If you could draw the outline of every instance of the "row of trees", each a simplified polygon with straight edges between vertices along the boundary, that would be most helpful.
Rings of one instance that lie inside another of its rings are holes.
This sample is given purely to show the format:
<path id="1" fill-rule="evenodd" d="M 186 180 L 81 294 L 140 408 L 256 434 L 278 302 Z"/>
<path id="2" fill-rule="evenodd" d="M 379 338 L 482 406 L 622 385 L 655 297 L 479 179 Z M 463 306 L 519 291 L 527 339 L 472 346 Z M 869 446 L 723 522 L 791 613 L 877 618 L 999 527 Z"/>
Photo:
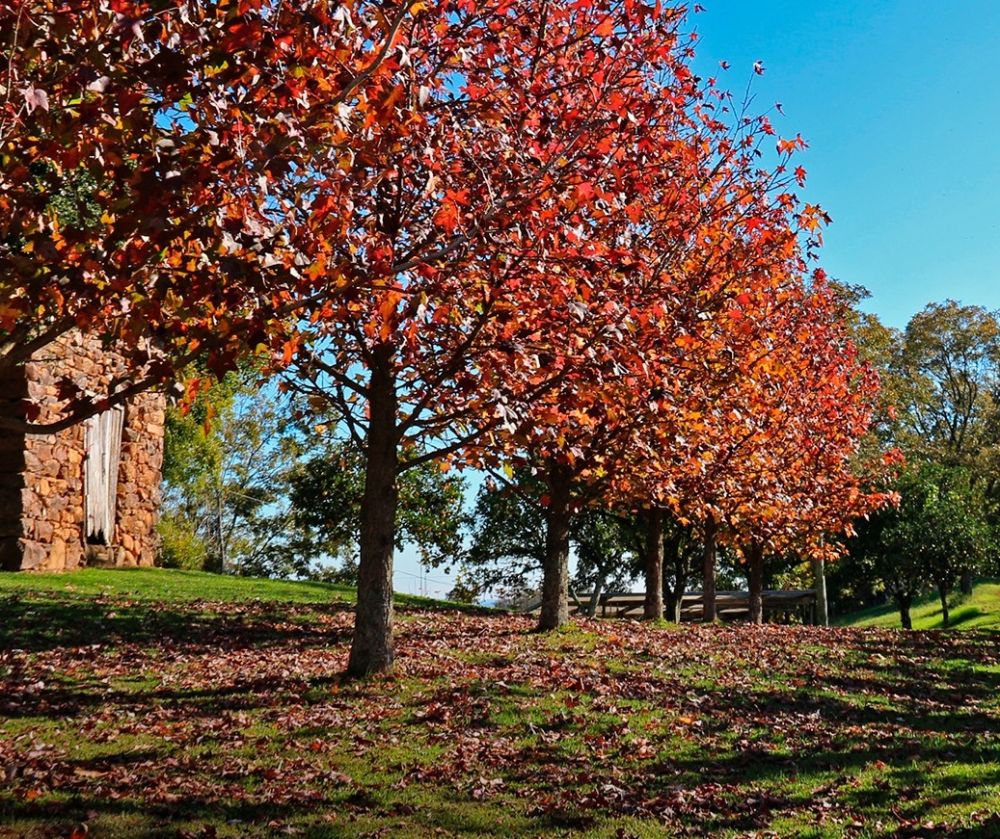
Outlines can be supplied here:
<path id="1" fill-rule="evenodd" d="M 351 441 L 342 438 L 272 384 L 262 384 L 254 371 L 243 371 L 201 391 L 192 403 L 168 411 L 164 472 L 164 501 L 160 524 L 162 565 L 254 576 L 305 578 L 357 584 L 359 514 L 364 486 L 363 454 Z M 546 554 L 546 486 L 527 468 L 483 479 L 469 510 L 469 482 L 459 473 L 426 466 L 408 472 L 401 481 L 396 548 L 414 549 L 424 565 L 455 576 L 450 598 L 466 602 L 490 600 L 517 607 L 536 601 Z M 624 509 L 582 508 L 572 516 L 570 539 L 576 561 L 568 592 L 584 611 L 593 613 L 603 592 L 628 590 L 645 572 L 647 517 Z M 693 580 L 702 549 L 697 529 L 667 514 L 663 521 L 663 596 L 666 616 L 678 621 L 680 598 Z M 727 587 L 745 584 L 746 572 L 737 553 L 722 549 L 717 570 Z M 769 582 L 794 571 L 795 557 L 771 559 L 768 570 Z"/>
<path id="2" fill-rule="evenodd" d="M 940 598 L 944 626 L 950 624 L 949 596 L 959 584 L 964 593 L 970 593 L 974 574 L 997 574 L 997 539 L 1000 532 L 1000 486 L 997 455 L 1000 444 L 1000 321 L 997 314 L 983 308 L 947 301 L 926 306 L 902 331 L 886 328 L 870 315 L 857 322 L 858 343 L 880 371 L 887 405 L 893 405 L 869 444 L 884 448 L 897 447 L 905 453 L 907 465 L 897 484 L 901 505 L 882 511 L 859 525 L 857 538 L 848 543 L 849 552 L 833 573 L 842 608 L 860 608 L 887 596 L 896 601 L 904 628 L 911 625 L 909 610 L 915 598 L 930 589 Z"/>
<path id="3" fill-rule="evenodd" d="M 251 354 L 351 439 L 360 460 L 358 602 L 349 671 L 360 676 L 392 667 L 392 559 L 406 474 L 433 464 L 526 469 L 545 487 L 542 629 L 567 619 L 569 540 L 575 514 L 594 505 L 640 513 L 649 527 L 644 551 L 650 617 L 662 615 L 663 531 L 667 516 L 700 531 L 708 618 L 713 619 L 716 545 L 730 544 L 750 566 L 754 617 L 759 620 L 763 562 L 792 551 L 819 556 L 836 551 L 834 536 L 890 498 L 874 488 L 893 455 L 858 463 L 859 446 L 877 407 L 878 377 L 855 351 L 846 323 L 847 302 L 809 263 L 826 216 L 794 195 L 806 174 L 791 161 L 804 142 L 776 137 L 769 119 L 692 72 L 684 9 L 631 0 L 285 4 L 274 0 L 71 3 L 23 0 L 0 11 L 9 42 L 0 141 L 3 364 L 14 366 L 70 328 L 92 329 L 132 361 L 136 376 L 97 396 L 65 388 L 65 419 L 44 428 L 31 423 L 33 407 L 3 423 L 27 432 L 51 431 L 173 376 L 197 358 L 217 375 Z M 87 212 L 63 210 L 71 191 Z"/>
<path id="4" fill-rule="evenodd" d="M 833 598 L 841 611 L 863 608 L 888 596 L 899 604 L 903 625 L 910 626 L 909 607 L 928 588 L 938 593 L 946 626 L 949 621 L 949 596 L 959 583 L 966 592 L 974 574 L 996 574 L 997 513 L 995 462 L 1000 327 L 994 313 L 949 301 L 928 306 L 904 332 L 886 329 L 871 315 L 855 314 L 855 331 L 863 351 L 877 363 L 883 382 L 884 418 L 863 444 L 873 450 L 904 446 L 908 464 L 893 485 L 902 501 L 859 521 L 846 555 L 831 567 Z M 187 413 L 172 412 L 168 437 L 166 479 L 168 498 L 163 524 L 167 563 L 221 568 L 240 573 L 356 580 L 358 523 L 363 485 L 363 461 L 354 445 L 321 425 L 319 435 L 295 417 L 316 418 L 272 386 L 260 390 L 257 374 L 247 373 L 201 393 Z M 425 564 L 459 570 L 452 595 L 464 600 L 495 596 L 514 604 L 533 599 L 546 555 L 546 485 L 529 468 L 502 471 L 482 483 L 470 516 L 463 510 L 464 481 L 427 464 L 402 481 L 397 548 L 406 541 L 417 548 Z M 645 572 L 647 520 L 629 509 L 591 506 L 575 513 L 569 530 L 577 565 L 569 587 L 570 597 L 591 593 L 581 608 L 591 610 L 602 592 L 629 589 Z M 692 584 L 703 547 L 699 528 L 664 516 L 662 587 L 666 616 L 675 618 L 684 589 Z M 766 583 L 807 581 L 807 573 L 791 555 L 770 557 L 764 572 Z M 726 585 L 746 585 L 749 569 L 740 553 L 723 549 L 717 560 Z"/>

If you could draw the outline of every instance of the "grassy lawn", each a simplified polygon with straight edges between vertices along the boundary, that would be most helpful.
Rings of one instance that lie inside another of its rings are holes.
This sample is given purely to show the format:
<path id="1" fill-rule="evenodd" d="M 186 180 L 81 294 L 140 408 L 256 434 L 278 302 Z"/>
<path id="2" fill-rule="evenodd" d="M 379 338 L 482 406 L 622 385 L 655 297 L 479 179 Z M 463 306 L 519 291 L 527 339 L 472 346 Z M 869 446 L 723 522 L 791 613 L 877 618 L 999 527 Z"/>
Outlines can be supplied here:
<path id="1" fill-rule="evenodd" d="M 621 621 L 583 621 L 558 634 L 536 635 L 526 617 L 406 608 L 397 617 L 398 657 L 395 676 L 366 683 L 341 682 L 351 624 L 348 593 L 322 587 L 260 583 L 251 599 L 236 594 L 241 581 L 209 580 L 171 572 L 92 572 L 58 578 L 0 576 L 0 836 L 67 837 L 79 823 L 98 837 L 265 837 L 585 836 L 589 837 L 742 836 L 860 837 L 1000 835 L 1000 648 L 993 633 L 900 633 L 881 629 L 731 626 L 674 628 Z"/>
<path id="2" fill-rule="evenodd" d="M 950 627 L 958 629 L 1000 629 L 1000 581 L 980 582 L 975 586 L 971 595 L 966 596 L 956 593 L 949 599 L 950 611 Z M 895 628 L 900 626 L 899 612 L 894 605 L 890 604 L 845 616 L 837 622 L 843 625 Z M 936 595 L 929 595 L 916 602 L 910 611 L 914 629 L 942 629 L 942 612 L 940 602 Z"/>
<path id="3" fill-rule="evenodd" d="M 201 572 L 147 568 L 106 570 L 87 569 L 69 574 L 0 574 L 0 594 L 22 592 L 37 594 L 44 592 L 86 596 L 98 595 L 146 601 L 178 602 L 200 600 L 228 603 L 259 600 L 301 604 L 354 603 L 356 594 L 353 588 L 318 582 L 298 582 L 229 576 Z M 397 595 L 397 603 L 408 606 L 441 606 L 441 601 L 409 595 Z"/>

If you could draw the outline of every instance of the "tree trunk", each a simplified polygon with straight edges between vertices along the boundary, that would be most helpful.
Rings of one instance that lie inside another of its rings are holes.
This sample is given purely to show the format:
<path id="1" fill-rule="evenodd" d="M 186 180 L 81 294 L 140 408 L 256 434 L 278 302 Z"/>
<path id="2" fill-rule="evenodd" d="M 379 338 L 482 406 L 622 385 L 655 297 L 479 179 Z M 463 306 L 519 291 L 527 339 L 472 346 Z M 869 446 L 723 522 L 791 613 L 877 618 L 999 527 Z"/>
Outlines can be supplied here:
<path id="1" fill-rule="evenodd" d="M 663 584 L 664 542 L 664 517 L 662 509 L 652 509 L 646 514 L 647 534 L 645 549 L 645 592 L 644 615 L 645 619 L 660 620 L 664 615 Z"/>
<path id="2" fill-rule="evenodd" d="M 683 601 L 689 569 L 685 554 L 682 548 L 682 537 L 674 537 L 670 542 L 670 553 L 673 569 L 673 587 L 668 593 L 667 614 L 668 618 L 677 624 L 681 623 L 681 617 L 683 605 Z"/>
<path id="3" fill-rule="evenodd" d="M 763 624 L 763 606 L 762 599 L 764 567 L 762 546 L 755 543 L 746 549 L 746 558 L 748 566 L 749 612 L 749 619 L 751 623 L 758 625 Z"/>
<path id="4" fill-rule="evenodd" d="M 596 616 L 597 611 L 606 581 L 604 577 L 599 577 L 596 581 L 587 609 L 587 616 L 592 618 Z"/>
<path id="5" fill-rule="evenodd" d="M 397 472 L 398 468 L 396 427 L 397 407 L 395 384 L 391 371 L 388 351 L 378 357 L 383 363 L 373 365 L 369 399 L 369 426 L 366 444 L 366 465 L 364 493 L 361 509 L 357 603 L 354 632 L 347 671 L 350 676 L 361 677 L 391 671 L 393 660 L 393 550 L 395 538 L 395 522 L 398 499 Z"/>
<path id="6" fill-rule="evenodd" d="M 950 616 L 948 601 L 948 587 L 944 585 L 938 585 L 938 589 L 942 610 L 942 624 L 943 628 L 949 628 Z"/>
<path id="7" fill-rule="evenodd" d="M 664 560 L 662 570 L 661 583 L 662 595 L 664 602 L 664 613 L 666 617 L 672 616 L 674 611 L 674 588 L 676 581 L 673 586 L 668 575 L 667 559 L 671 560 L 671 572 L 675 563 L 674 558 L 675 556 L 676 540 L 672 538 L 669 541 L 665 539 L 664 544 Z"/>
<path id="8" fill-rule="evenodd" d="M 974 580 L 972 571 L 968 570 L 962 572 L 960 579 L 960 589 L 962 594 L 967 595 L 971 595 L 973 592 L 973 586 Z"/>
<path id="9" fill-rule="evenodd" d="M 825 562 L 822 558 L 817 560 L 812 560 L 812 569 L 814 577 L 814 585 L 816 592 L 816 625 L 827 627 L 829 626 L 829 614 L 825 570 Z"/>
<path id="10" fill-rule="evenodd" d="M 709 515 L 705 522 L 704 533 L 703 566 L 703 622 L 713 622 L 717 619 L 716 598 L 716 561 L 717 525 L 713 517 Z"/>
<path id="11" fill-rule="evenodd" d="M 673 605 L 670 612 L 671 620 L 675 623 L 680 624 L 682 620 L 683 598 L 685 593 L 686 583 L 686 579 L 684 575 L 675 578 L 675 585 L 673 597 Z"/>
<path id="12" fill-rule="evenodd" d="M 568 622 L 568 568 L 571 516 L 571 495 L 569 481 L 564 468 L 556 465 L 550 468 L 548 477 L 549 489 L 549 504 L 546 510 L 546 553 L 543 565 L 542 600 L 538 630 L 548 630 L 557 628 Z"/>
<path id="13" fill-rule="evenodd" d="M 217 486 L 215 491 L 216 499 L 216 526 L 219 549 L 219 572 L 223 574 L 227 573 L 228 569 L 228 561 L 226 547 L 226 540 L 223 528 L 223 521 L 224 513 L 221 487 Z"/>
<path id="14" fill-rule="evenodd" d="M 895 597 L 900 613 L 901 625 L 903 629 L 912 630 L 912 622 L 910 612 L 910 608 L 912 599 L 911 595 L 907 594 L 897 593 Z"/>

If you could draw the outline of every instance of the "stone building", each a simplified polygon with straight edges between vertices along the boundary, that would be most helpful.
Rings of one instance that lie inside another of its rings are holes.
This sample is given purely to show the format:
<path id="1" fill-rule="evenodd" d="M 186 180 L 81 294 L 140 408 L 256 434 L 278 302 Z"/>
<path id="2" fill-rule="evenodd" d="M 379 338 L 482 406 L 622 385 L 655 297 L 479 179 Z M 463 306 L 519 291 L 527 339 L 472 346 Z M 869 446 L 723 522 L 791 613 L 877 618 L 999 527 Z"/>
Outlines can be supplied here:
<path id="1" fill-rule="evenodd" d="M 63 431 L 49 435 L 19 435 L 0 429 L 0 570 L 63 571 L 90 565 L 115 566 L 153 565 L 157 547 L 155 527 L 160 498 L 165 399 L 161 393 L 146 393 Z M 39 352 L 13 377 L 0 382 L 0 411 L 14 416 L 20 402 L 27 397 L 43 406 L 38 422 L 53 421 L 60 380 L 68 377 L 86 392 L 103 393 L 114 378 L 123 374 L 122 360 L 105 350 L 99 340 L 73 331 Z"/>

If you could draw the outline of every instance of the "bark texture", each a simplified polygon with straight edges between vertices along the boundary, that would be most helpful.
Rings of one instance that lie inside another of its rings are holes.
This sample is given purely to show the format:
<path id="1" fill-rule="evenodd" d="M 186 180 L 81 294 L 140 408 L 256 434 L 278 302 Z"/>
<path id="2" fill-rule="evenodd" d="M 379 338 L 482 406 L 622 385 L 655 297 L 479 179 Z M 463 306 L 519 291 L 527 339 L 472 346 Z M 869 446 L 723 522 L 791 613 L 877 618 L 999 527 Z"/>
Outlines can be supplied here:
<path id="1" fill-rule="evenodd" d="M 590 598 L 587 605 L 587 617 L 595 617 L 600 603 L 606 581 L 605 577 L 601 576 L 597 580 L 595 584 Z"/>
<path id="2" fill-rule="evenodd" d="M 811 561 L 814 579 L 814 586 L 817 594 L 816 605 L 816 624 L 824 627 L 829 626 L 829 614 L 827 590 L 825 572 L 825 561 L 821 559 Z"/>
<path id="3" fill-rule="evenodd" d="M 717 619 L 716 596 L 716 570 L 717 524 L 713 517 L 709 516 L 706 520 L 704 530 L 703 565 L 703 622 L 713 622 Z"/>
<path id="4" fill-rule="evenodd" d="M 662 509 L 653 509 L 647 513 L 646 519 L 647 529 L 645 548 L 645 589 L 644 618 L 654 620 L 662 619 L 664 615 L 663 580 L 664 550 L 664 515 Z"/>
<path id="5" fill-rule="evenodd" d="M 377 673 L 390 672 L 393 662 L 393 596 L 392 583 L 396 512 L 398 501 L 397 473 L 398 469 L 396 424 L 397 408 L 395 386 L 387 358 L 383 358 L 380 364 L 373 366 L 369 397 L 370 417 L 366 450 L 367 459 L 360 531 L 360 559 L 358 573 L 358 594 L 354 632 L 347 671 L 349 675 L 362 678 Z"/>
<path id="6" fill-rule="evenodd" d="M 538 630 L 549 630 L 557 628 L 568 622 L 568 565 L 571 517 L 571 489 L 565 470 L 555 464 L 549 471 L 549 504 L 546 510 L 546 552 L 543 566 L 542 599 Z"/>
<path id="7" fill-rule="evenodd" d="M 680 537 L 676 536 L 664 542 L 664 570 L 663 585 L 665 605 L 665 616 L 670 620 L 676 623 L 680 623 L 687 578 L 689 571 L 686 555 L 682 548 L 682 541 Z M 672 585 L 668 582 L 666 568 L 668 557 L 672 570 L 673 579 Z"/>
<path id="8" fill-rule="evenodd" d="M 938 585 L 938 591 L 942 609 L 942 622 L 943 628 L 948 628 L 950 624 L 950 613 L 948 601 L 948 589 L 946 586 Z"/>
<path id="9" fill-rule="evenodd" d="M 902 628 L 908 630 L 912 630 L 912 621 L 910 611 L 912 600 L 912 596 L 908 594 L 896 593 L 895 598 L 900 612 L 901 624 Z"/>
<path id="10" fill-rule="evenodd" d="M 751 623 L 758 625 L 763 624 L 763 606 L 762 599 L 764 566 L 763 557 L 763 550 L 760 545 L 752 544 L 746 550 L 746 558 L 748 566 L 749 612 L 749 619 Z"/>

